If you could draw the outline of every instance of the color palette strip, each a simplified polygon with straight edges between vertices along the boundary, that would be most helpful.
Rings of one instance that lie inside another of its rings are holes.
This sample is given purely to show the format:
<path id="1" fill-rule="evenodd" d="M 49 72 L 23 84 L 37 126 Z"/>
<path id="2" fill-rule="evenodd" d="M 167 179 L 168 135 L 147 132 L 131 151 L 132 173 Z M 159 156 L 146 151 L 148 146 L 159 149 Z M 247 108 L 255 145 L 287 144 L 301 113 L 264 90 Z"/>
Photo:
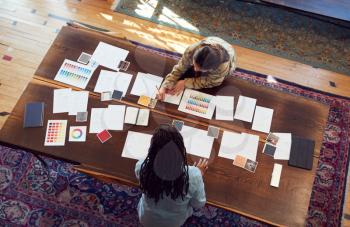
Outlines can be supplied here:
<path id="1" fill-rule="evenodd" d="M 84 89 L 85 89 L 94 71 L 94 69 L 86 65 L 81 64 L 67 59 L 65 59 L 61 67 L 56 75 L 55 80 L 58 81 Z"/>
<path id="2" fill-rule="evenodd" d="M 63 146 L 65 145 L 66 131 L 67 124 L 67 120 L 49 120 L 47 124 L 47 128 L 46 133 L 44 146 Z"/>

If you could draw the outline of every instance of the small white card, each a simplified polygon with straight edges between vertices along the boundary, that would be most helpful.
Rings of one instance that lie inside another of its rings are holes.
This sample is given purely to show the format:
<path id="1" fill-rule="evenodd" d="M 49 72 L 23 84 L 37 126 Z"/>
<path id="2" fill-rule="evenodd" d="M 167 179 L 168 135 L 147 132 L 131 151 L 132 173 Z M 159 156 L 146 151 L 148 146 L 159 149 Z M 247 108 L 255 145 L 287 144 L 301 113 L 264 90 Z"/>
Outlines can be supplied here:
<path id="1" fill-rule="evenodd" d="M 139 108 L 133 107 L 128 106 L 126 109 L 126 110 L 125 116 L 124 123 L 129 124 L 134 124 L 132 125 L 136 124 L 137 116 L 138 116 Z"/>
<path id="2" fill-rule="evenodd" d="M 139 111 L 136 125 L 144 126 L 148 126 L 150 111 L 149 109 L 140 109 Z"/>
<path id="3" fill-rule="evenodd" d="M 280 178 L 282 169 L 282 165 L 280 164 L 275 163 L 274 165 L 274 169 L 273 169 L 271 181 L 270 185 L 274 187 L 279 187 Z"/>
<path id="4" fill-rule="evenodd" d="M 69 141 L 72 142 L 85 142 L 86 140 L 86 131 L 87 127 L 85 126 L 72 126 L 70 127 L 69 136 Z"/>

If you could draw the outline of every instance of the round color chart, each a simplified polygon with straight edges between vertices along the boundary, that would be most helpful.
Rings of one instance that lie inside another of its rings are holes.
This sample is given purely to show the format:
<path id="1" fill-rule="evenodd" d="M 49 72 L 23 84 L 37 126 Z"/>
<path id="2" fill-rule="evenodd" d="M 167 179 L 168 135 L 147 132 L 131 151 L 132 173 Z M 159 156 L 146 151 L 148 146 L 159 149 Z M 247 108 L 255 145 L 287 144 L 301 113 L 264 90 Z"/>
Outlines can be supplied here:
<path id="1" fill-rule="evenodd" d="M 80 139 L 82 137 L 83 133 L 83 131 L 81 129 L 77 128 L 75 129 L 73 129 L 71 133 L 71 137 L 75 139 Z"/>

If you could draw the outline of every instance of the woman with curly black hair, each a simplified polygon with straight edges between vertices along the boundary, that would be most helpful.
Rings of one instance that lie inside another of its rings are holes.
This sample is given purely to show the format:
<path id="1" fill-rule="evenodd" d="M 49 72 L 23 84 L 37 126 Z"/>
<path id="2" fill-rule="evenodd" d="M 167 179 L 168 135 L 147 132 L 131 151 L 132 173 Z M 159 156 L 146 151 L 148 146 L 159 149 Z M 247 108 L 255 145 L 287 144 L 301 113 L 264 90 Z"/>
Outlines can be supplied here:
<path id="1" fill-rule="evenodd" d="M 145 160 L 138 161 L 135 167 L 135 173 L 140 182 L 140 187 L 143 193 L 138 205 L 138 213 L 141 224 L 145 226 L 181 226 L 193 212 L 193 208 L 200 208 L 204 206 L 206 202 L 203 179 L 202 176 L 207 168 L 207 160 L 200 160 L 198 165 L 188 167 L 185 148 L 182 136 L 175 127 L 168 125 L 162 125 L 156 129 L 152 139 L 148 154 Z"/>

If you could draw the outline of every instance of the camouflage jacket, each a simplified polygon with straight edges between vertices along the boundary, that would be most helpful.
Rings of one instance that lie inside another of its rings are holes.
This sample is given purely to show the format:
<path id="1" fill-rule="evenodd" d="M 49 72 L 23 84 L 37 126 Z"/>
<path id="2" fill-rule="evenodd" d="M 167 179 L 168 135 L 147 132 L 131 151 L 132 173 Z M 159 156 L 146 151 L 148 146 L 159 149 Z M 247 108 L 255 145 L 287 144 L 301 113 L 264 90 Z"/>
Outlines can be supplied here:
<path id="1" fill-rule="evenodd" d="M 218 44 L 226 50 L 230 56 L 230 60 L 221 64 L 217 69 L 209 71 L 207 75 L 203 76 L 188 78 L 184 79 L 185 81 L 185 87 L 194 89 L 209 88 L 221 85 L 224 80 L 226 76 L 230 75 L 231 72 L 235 70 L 236 66 L 236 59 L 235 52 L 232 46 L 228 43 L 222 39 L 217 37 L 207 37 L 201 41 L 193 44 L 186 49 L 185 52 L 179 61 L 177 65 L 175 65 L 171 73 L 166 76 L 164 81 L 161 87 L 169 88 L 173 87 L 179 79 L 189 68 L 193 66 L 193 55 L 196 49 L 202 44 Z"/>

